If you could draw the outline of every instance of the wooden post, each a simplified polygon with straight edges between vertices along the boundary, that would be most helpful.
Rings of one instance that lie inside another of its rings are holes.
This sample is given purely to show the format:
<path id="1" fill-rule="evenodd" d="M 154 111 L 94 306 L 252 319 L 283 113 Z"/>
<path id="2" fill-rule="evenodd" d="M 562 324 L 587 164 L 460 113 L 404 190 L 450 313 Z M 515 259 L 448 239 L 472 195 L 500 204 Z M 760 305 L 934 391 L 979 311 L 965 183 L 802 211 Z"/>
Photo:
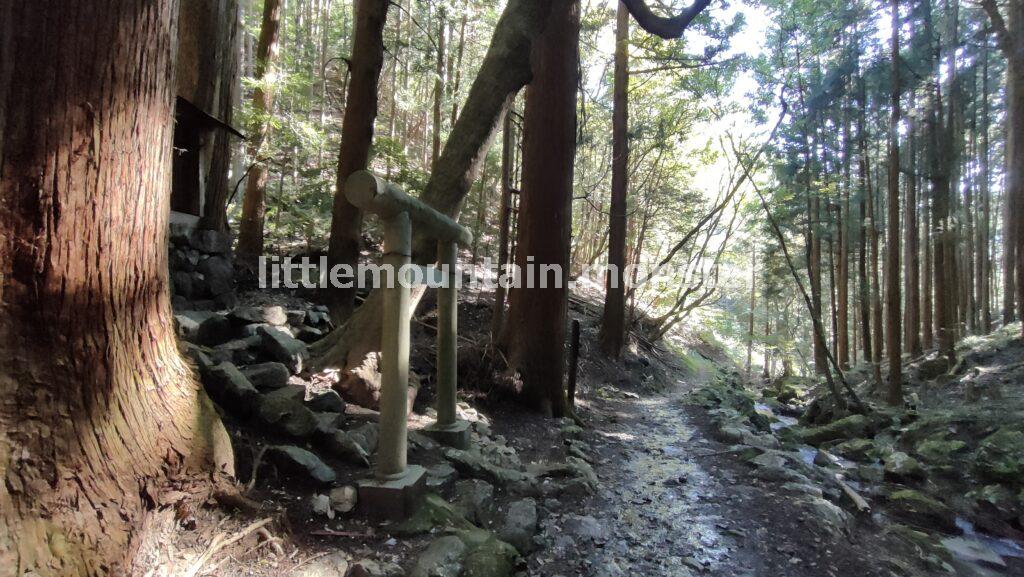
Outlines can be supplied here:
<path id="1" fill-rule="evenodd" d="M 567 395 L 570 408 L 574 409 L 575 405 L 575 396 L 578 367 L 578 363 L 580 340 L 580 322 L 574 319 L 572 322 L 571 333 L 571 342 L 569 364 L 568 387 Z"/>
<path id="2" fill-rule="evenodd" d="M 457 275 L 456 271 L 457 245 L 449 241 L 438 241 L 438 262 L 446 284 L 438 289 L 437 301 L 438 315 L 437 356 L 437 427 L 445 427 L 454 425 L 456 420 L 457 363 L 457 291 L 456 287 Z"/>
<path id="3" fill-rule="evenodd" d="M 401 212 L 386 220 L 384 228 L 383 263 L 394 271 L 394 282 L 392 286 L 381 287 L 384 293 L 383 306 L 383 329 L 381 347 L 381 370 L 380 431 L 377 467 L 377 478 L 388 479 L 400 477 L 405 473 L 407 461 L 408 380 L 410 337 L 409 310 L 409 283 L 401 278 L 403 267 L 411 263 L 411 221 L 407 212 Z"/>

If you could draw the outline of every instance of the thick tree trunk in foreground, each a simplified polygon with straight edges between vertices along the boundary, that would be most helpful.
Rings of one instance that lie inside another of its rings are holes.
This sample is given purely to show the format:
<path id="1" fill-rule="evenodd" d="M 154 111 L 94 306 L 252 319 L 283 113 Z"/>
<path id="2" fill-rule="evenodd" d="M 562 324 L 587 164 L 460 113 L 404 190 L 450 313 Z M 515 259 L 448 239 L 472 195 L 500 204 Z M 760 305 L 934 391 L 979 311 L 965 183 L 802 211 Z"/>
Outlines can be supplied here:
<path id="1" fill-rule="evenodd" d="M 390 0 L 360 0 L 357 6 L 352 55 L 350 61 L 350 74 L 338 161 L 328 257 L 329 265 L 347 265 L 355 268 L 358 263 L 362 217 L 361 211 L 349 202 L 344 193 L 344 183 L 351 174 L 367 167 L 374 133 L 374 126 L 378 111 L 378 86 L 384 59 L 383 33 Z M 328 301 L 333 322 L 340 326 L 352 313 L 356 291 L 355 286 L 348 288 L 328 287 Z"/>
<path id="2" fill-rule="evenodd" d="M 490 46 L 458 119 L 435 166 L 421 200 L 446 215 L 457 218 L 467 193 L 475 180 L 502 116 L 515 94 L 531 80 L 530 57 L 531 46 L 544 27 L 551 9 L 551 0 L 510 0 L 497 25 Z M 381 330 L 381 303 L 379 291 L 374 291 L 353 314 L 344 328 L 335 331 L 314 346 L 314 366 L 346 368 L 346 380 L 357 377 L 351 371 L 363 365 L 368 356 L 379 349 Z M 414 261 L 420 264 L 432 262 L 436 259 L 436 241 L 418 236 L 414 230 Z M 422 290 L 414 290 L 411 299 L 413 309 L 422 295 Z"/>
<path id="3" fill-rule="evenodd" d="M 239 230 L 236 258 L 238 263 L 255 270 L 264 249 L 264 230 L 266 203 L 265 192 L 269 171 L 260 156 L 270 136 L 271 128 L 268 117 L 272 114 L 274 95 L 272 87 L 265 85 L 267 75 L 272 72 L 278 56 L 280 23 L 282 0 L 264 0 L 263 19 L 256 54 L 255 80 L 259 83 L 253 93 L 253 106 L 256 117 L 255 130 L 250 134 L 249 155 L 252 167 L 248 175 Z"/>
<path id="4" fill-rule="evenodd" d="M 618 358 L 625 340 L 625 280 L 627 221 L 627 205 L 629 168 L 628 117 L 629 51 L 629 14 L 624 4 L 620 1 L 617 10 L 612 132 L 612 179 L 611 202 L 609 212 L 609 231 L 608 270 L 606 274 L 606 294 L 600 335 L 602 351 L 607 357 Z"/>
<path id="5" fill-rule="evenodd" d="M 125 574 L 149 511 L 160 505 L 160 488 L 168 475 L 212 469 L 214 438 L 227 443 L 224 430 L 177 349 L 167 286 L 167 223 L 169 208 L 176 1 L 81 0 L 73 3 L 37 0 L 5 4 L 0 10 L 0 244 L 0 569 L 5 574 L 55 576 Z"/>
<path id="6" fill-rule="evenodd" d="M 900 111 L 899 34 L 900 23 L 899 10 L 899 0 L 892 0 L 891 79 L 888 168 L 887 189 L 888 187 L 887 220 L 888 237 L 886 261 L 886 339 L 888 363 L 888 374 L 887 401 L 890 406 L 903 406 L 902 384 L 901 307 L 900 282 L 900 172 L 899 133 Z"/>
<path id="7" fill-rule="evenodd" d="M 522 183 L 516 262 L 522 268 L 536 266 L 536 287 L 512 288 L 509 294 L 509 312 L 502 339 L 510 366 L 521 378 L 523 399 L 547 416 L 563 416 L 567 410 L 564 386 L 565 342 L 568 305 L 568 281 L 576 127 L 576 98 L 579 60 L 580 4 L 578 0 L 554 0 L 549 24 L 534 46 L 531 58 L 534 77 L 527 90 L 525 108 Z M 556 272 L 546 272 L 545 265 L 560 267 Z"/>

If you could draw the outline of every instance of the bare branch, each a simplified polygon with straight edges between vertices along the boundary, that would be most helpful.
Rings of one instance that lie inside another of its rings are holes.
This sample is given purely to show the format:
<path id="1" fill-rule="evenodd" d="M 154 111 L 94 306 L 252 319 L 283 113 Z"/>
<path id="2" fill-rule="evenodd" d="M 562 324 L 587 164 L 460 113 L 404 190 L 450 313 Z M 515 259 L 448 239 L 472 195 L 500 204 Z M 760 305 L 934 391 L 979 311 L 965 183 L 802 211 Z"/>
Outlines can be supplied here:
<path id="1" fill-rule="evenodd" d="M 695 0 L 691 6 L 676 16 L 670 17 L 664 17 L 656 15 L 647 5 L 645 0 L 621 0 L 638 24 L 648 32 L 664 39 L 673 39 L 680 38 L 693 19 L 710 4 L 712 0 Z"/>

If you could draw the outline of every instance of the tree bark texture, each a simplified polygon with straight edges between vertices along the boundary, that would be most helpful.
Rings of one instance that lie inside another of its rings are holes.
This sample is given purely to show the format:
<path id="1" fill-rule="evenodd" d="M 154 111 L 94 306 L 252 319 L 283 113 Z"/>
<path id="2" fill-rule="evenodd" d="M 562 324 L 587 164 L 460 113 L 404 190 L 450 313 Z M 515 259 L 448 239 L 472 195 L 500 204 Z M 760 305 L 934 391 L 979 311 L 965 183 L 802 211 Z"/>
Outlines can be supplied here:
<path id="1" fill-rule="evenodd" d="M 509 308 L 503 341 L 510 367 L 521 379 L 523 400 L 544 414 L 559 417 L 567 412 L 564 386 L 565 342 L 568 306 L 568 280 L 576 129 L 576 99 L 579 71 L 580 0 L 553 0 L 550 22 L 532 49 L 531 61 L 534 77 L 527 90 L 524 117 L 522 188 L 516 257 L 517 264 L 525 271 L 527 266 L 537 266 L 536 285 L 512 289 L 509 293 Z M 557 273 L 544 272 L 544 264 L 561 267 Z"/>
<path id="2" fill-rule="evenodd" d="M 368 166 L 378 108 L 379 81 L 384 59 L 383 32 L 390 4 L 390 0 L 360 0 L 357 8 L 352 53 L 350 61 L 350 76 L 339 151 L 328 255 L 329 266 L 346 265 L 355 268 L 358 263 L 362 222 L 362 212 L 348 201 L 344 193 L 344 184 L 350 175 Z M 356 287 L 347 288 L 328 287 L 328 304 L 333 322 L 339 326 L 349 318 L 354 307 Z"/>
<path id="3" fill-rule="evenodd" d="M 272 87 L 266 84 L 268 74 L 272 73 L 278 56 L 280 23 L 283 0 L 265 0 L 260 34 L 256 52 L 255 78 L 259 83 L 253 93 L 253 108 L 257 118 L 255 128 L 249 136 L 249 155 L 252 166 L 247 179 L 237 246 L 237 258 L 239 263 L 254 270 L 264 249 L 264 229 L 266 205 L 265 194 L 269 171 L 261 156 L 272 132 L 268 117 L 273 111 L 274 93 Z"/>
<path id="4" fill-rule="evenodd" d="M 624 3 L 619 1 L 616 24 L 616 42 L 614 58 L 614 73 L 612 135 L 612 185 L 609 215 L 609 233 L 608 270 L 606 274 L 606 294 L 600 335 L 602 351 L 608 358 L 619 358 L 625 339 L 625 285 L 627 210 L 627 201 L 629 181 L 628 103 L 629 67 L 629 14 Z"/>
<path id="5" fill-rule="evenodd" d="M 0 573 L 62 576 L 124 574 L 140 539 L 140 528 L 160 501 L 159 490 L 170 475 L 212 469 L 214 441 L 228 442 L 223 428 L 176 346 L 167 280 L 167 251 L 174 88 L 173 62 L 177 7 L 176 1 L 81 0 L 73 3 L 45 0 L 25 0 L 0 5 L 0 480 Z"/>

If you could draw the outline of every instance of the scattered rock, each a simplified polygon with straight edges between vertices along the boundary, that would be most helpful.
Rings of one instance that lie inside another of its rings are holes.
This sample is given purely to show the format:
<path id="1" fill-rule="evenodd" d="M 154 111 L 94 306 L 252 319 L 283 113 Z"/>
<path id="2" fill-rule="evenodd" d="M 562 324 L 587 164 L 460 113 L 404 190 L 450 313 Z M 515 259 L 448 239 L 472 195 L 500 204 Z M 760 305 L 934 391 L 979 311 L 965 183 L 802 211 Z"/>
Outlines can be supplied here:
<path id="1" fill-rule="evenodd" d="M 230 260 L 222 256 L 213 256 L 202 261 L 197 265 L 196 270 L 203 275 L 209 291 L 211 295 L 216 296 L 233 292 L 233 284 L 234 270 Z"/>
<path id="2" fill-rule="evenodd" d="M 193 248 L 202 253 L 217 255 L 225 255 L 231 252 L 232 237 L 229 233 L 214 230 L 197 228 L 192 230 L 188 235 L 187 243 Z"/>
<path id="3" fill-rule="evenodd" d="M 301 567 L 289 575 L 297 577 L 346 577 L 349 573 L 349 565 L 344 553 L 338 551 L 316 559 Z"/>
<path id="4" fill-rule="evenodd" d="M 266 392 L 284 387 L 288 382 L 290 375 L 287 367 L 281 363 L 275 362 L 268 362 L 251 365 L 243 368 L 242 372 L 256 388 L 263 392 Z"/>
<path id="5" fill-rule="evenodd" d="M 338 393 L 332 390 L 328 390 L 321 393 L 315 394 L 306 404 L 311 410 L 320 412 L 341 413 L 345 412 L 346 405 Z"/>
<path id="6" fill-rule="evenodd" d="M 306 438 L 312 435 L 317 429 L 318 421 L 314 414 L 299 401 L 285 396 L 269 394 L 262 397 L 259 406 L 259 416 L 262 421 L 275 427 L 278 432 L 296 438 Z"/>
<path id="7" fill-rule="evenodd" d="M 485 460 L 481 454 L 477 452 L 454 449 L 449 449 L 444 452 L 445 456 L 459 473 L 468 477 L 483 479 L 495 485 L 517 492 L 527 492 L 536 481 L 535 477 L 523 472 L 495 465 Z"/>
<path id="8" fill-rule="evenodd" d="M 975 467 L 979 475 L 987 480 L 998 482 L 1003 481 L 1012 482 L 1019 481 L 1024 474 L 1024 431 L 1016 430 L 1009 427 L 1002 427 L 984 439 L 980 444 L 976 456 L 976 463 Z"/>
<path id="9" fill-rule="evenodd" d="M 785 468 L 787 464 L 787 460 L 782 456 L 776 453 L 764 453 L 749 460 L 750 463 L 758 467 L 779 468 Z"/>
<path id="10" fill-rule="evenodd" d="M 344 486 L 333 489 L 330 493 L 329 498 L 331 508 L 335 511 L 341 513 L 347 513 L 353 510 L 357 504 L 358 500 L 358 493 L 355 487 L 351 486 Z"/>
<path id="11" fill-rule="evenodd" d="M 224 408 L 237 414 L 247 415 L 254 411 L 260 400 L 258 391 L 231 362 L 223 362 L 203 372 L 201 376 L 205 388 L 210 397 Z"/>
<path id="12" fill-rule="evenodd" d="M 527 554 L 535 548 L 534 537 L 537 531 L 538 518 L 536 500 L 529 498 L 510 503 L 503 525 L 497 533 L 500 539 L 511 544 L 522 554 Z"/>
<path id="13" fill-rule="evenodd" d="M 264 324 L 276 326 L 282 326 L 287 324 L 288 319 L 283 307 L 277 306 L 271 306 L 267 307 L 240 307 L 233 310 L 228 316 L 236 326 L 242 326 L 256 324 Z"/>
<path id="14" fill-rule="evenodd" d="M 936 358 L 923 361 L 918 365 L 917 372 L 917 379 L 925 381 L 932 380 L 943 374 L 947 373 L 949 369 L 949 363 L 946 357 L 941 356 Z"/>
<path id="15" fill-rule="evenodd" d="M 310 498 L 311 504 L 311 508 L 313 512 L 319 515 L 327 516 L 330 520 L 334 518 L 334 510 L 331 506 L 331 500 L 327 495 L 315 494 Z"/>
<path id="16" fill-rule="evenodd" d="M 577 539 L 590 540 L 599 543 L 606 541 L 609 537 L 606 528 L 595 518 L 591 516 L 570 515 L 564 519 L 563 526 L 564 531 Z"/>
<path id="17" fill-rule="evenodd" d="M 812 445 L 816 445 L 828 442 L 866 436 L 869 426 L 869 420 L 863 415 L 856 414 L 846 417 L 825 425 L 805 429 L 800 433 L 803 441 Z"/>
<path id="18" fill-rule="evenodd" d="M 260 339 L 257 337 L 247 337 L 247 338 L 231 340 L 215 347 L 213 353 L 214 359 L 220 362 L 227 361 L 235 363 L 237 365 L 247 365 L 253 363 L 257 358 L 255 350 L 260 344 Z"/>
<path id="19" fill-rule="evenodd" d="M 463 559 L 463 571 L 460 577 L 509 577 L 515 568 L 518 555 L 514 547 L 493 537 L 491 537 L 482 543 L 473 547 Z"/>
<path id="20" fill-rule="evenodd" d="M 886 476 L 901 480 L 923 478 L 926 473 L 918 461 L 905 453 L 897 451 L 890 454 L 884 459 L 884 469 Z"/>
<path id="21" fill-rule="evenodd" d="M 294 338 L 286 331 L 278 327 L 264 327 L 257 328 L 257 333 L 261 336 L 263 349 L 273 359 L 284 364 L 293 374 L 301 373 L 309 356 L 306 344 Z"/>
<path id="22" fill-rule="evenodd" d="M 314 454 L 304 449 L 294 446 L 274 446 L 268 448 L 264 455 L 264 460 L 268 463 L 275 465 L 282 474 L 304 484 L 324 485 L 334 482 L 337 474 Z"/>
<path id="23" fill-rule="evenodd" d="M 491 484 L 479 479 L 464 479 L 456 482 L 454 491 L 455 497 L 455 504 L 464 511 L 468 519 L 483 526 L 490 517 L 493 504 L 494 488 Z"/>
<path id="24" fill-rule="evenodd" d="M 452 535 L 435 539 L 417 559 L 408 577 L 457 577 L 462 570 L 462 559 L 466 551 L 466 546 L 459 537 Z"/>
<path id="25" fill-rule="evenodd" d="M 305 386 L 300 384 L 289 384 L 284 387 L 267 392 L 263 394 L 265 398 L 274 399 L 286 399 L 300 402 L 304 401 L 306 390 Z"/>
<path id="26" fill-rule="evenodd" d="M 955 515 L 951 509 L 941 502 L 920 492 L 908 488 L 891 493 L 888 497 L 888 501 L 891 507 L 897 515 L 905 518 L 921 526 L 936 526 L 955 531 Z"/>
<path id="27" fill-rule="evenodd" d="M 353 563 L 348 577 L 401 577 L 404 573 L 398 565 L 391 563 L 382 562 L 366 559 Z"/>
<path id="28" fill-rule="evenodd" d="M 341 430 L 335 430 L 334 432 L 318 441 L 320 446 L 326 451 L 335 456 L 343 459 L 351 463 L 366 466 L 370 466 L 369 455 L 369 451 L 364 448 L 353 434 L 349 432 Z"/>
<path id="29" fill-rule="evenodd" d="M 475 528 L 462 514 L 461 512 L 436 494 L 428 494 L 421 505 L 411 517 L 391 527 L 391 533 L 397 536 L 408 536 L 424 534 L 437 530 L 457 529 L 462 530 L 470 530 Z"/>
<path id="30" fill-rule="evenodd" d="M 183 311 L 175 315 L 179 337 L 187 341 L 206 346 L 215 346 L 226 342 L 232 338 L 232 330 L 230 322 L 223 315 L 210 311 L 192 310 L 194 311 Z"/>
<path id="31" fill-rule="evenodd" d="M 839 444 L 833 447 L 832 451 L 846 458 L 857 461 L 864 461 L 870 459 L 875 456 L 876 448 L 875 443 L 869 439 L 850 439 Z"/>

